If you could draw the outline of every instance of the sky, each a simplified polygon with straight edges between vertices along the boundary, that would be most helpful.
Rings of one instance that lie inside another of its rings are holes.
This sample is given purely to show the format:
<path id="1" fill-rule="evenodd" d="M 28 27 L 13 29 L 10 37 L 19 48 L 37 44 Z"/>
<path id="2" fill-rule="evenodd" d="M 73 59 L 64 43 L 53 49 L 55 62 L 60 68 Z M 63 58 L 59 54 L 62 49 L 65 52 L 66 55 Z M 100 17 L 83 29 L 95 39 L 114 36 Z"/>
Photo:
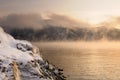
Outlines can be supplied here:
<path id="1" fill-rule="evenodd" d="M 0 16 L 4 16 L 6 15 L 15 13 L 20 14 L 26 13 L 29 14 L 35 13 L 44 15 L 46 14 L 53 13 L 65 15 L 72 17 L 78 20 L 81 19 L 88 21 L 92 23 L 98 23 L 103 21 L 107 19 L 109 19 L 109 17 L 114 16 L 120 16 L 120 0 L 0 0 Z"/>

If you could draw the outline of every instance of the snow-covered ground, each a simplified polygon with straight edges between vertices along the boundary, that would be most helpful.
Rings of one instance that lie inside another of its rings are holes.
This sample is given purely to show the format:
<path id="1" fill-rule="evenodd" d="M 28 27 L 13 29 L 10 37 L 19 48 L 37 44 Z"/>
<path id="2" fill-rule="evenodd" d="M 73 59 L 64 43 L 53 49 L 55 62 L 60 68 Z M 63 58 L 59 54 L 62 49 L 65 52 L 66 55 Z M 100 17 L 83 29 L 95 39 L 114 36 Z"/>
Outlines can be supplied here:
<path id="1" fill-rule="evenodd" d="M 66 78 L 62 75 L 61 71 L 63 70 L 57 68 L 54 66 L 48 63 L 48 61 L 43 60 L 41 56 L 40 57 L 39 49 L 31 44 L 30 42 L 22 40 L 17 40 L 15 39 L 11 36 L 3 31 L 3 30 L 0 26 L 0 80 L 14 80 L 16 76 L 20 78 L 17 80 L 29 80 L 27 79 L 32 80 L 63 80 Z M 14 61 L 17 65 L 18 67 L 17 69 L 19 70 L 14 71 L 14 66 L 13 68 L 14 64 L 13 66 Z M 13 75 L 15 74 L 18 74 L 18 76 Z"/>

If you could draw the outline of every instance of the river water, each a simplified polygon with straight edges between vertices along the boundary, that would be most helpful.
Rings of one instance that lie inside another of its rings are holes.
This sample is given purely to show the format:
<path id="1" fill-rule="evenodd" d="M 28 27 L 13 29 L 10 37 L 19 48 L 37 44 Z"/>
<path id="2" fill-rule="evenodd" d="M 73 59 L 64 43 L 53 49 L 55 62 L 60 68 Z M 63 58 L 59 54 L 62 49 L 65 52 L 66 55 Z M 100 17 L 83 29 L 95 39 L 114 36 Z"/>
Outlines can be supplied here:
<path id="1" fill-rule="evenodd" d="M 120 80 L 120 45 L 119 47 L 120 43 L 118 42 L 83 42 L 36 42 L 35 45 L 39 46 L 39 47 L 41 51 L 41 55 L 51 63 L 61 68 L 63 68 L 65 76 L 67 77 L 67 80 Z"/>

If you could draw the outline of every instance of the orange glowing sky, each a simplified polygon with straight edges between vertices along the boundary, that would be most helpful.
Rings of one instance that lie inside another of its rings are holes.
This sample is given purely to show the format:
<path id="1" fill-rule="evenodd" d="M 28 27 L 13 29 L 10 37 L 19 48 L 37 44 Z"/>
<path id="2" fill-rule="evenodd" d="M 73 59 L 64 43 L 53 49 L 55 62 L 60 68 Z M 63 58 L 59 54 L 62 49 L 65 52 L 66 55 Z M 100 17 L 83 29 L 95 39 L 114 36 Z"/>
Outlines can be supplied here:
<path id="1" fill-rule="evenodd" d="M 39 13 L 44 15 L 45 14 L 52 13 L 56 13 L 65 15 L 70 16 L 79 20 L 80 19 L 87 20 L 88 22 L 95 23 L 93 24 L 99 23 L 107 19 L 109 19 L 109 17 L 114 16 L 120 16 L 120 0 L 0 0 L 0 16 L 6 15 L 14 13 L 36 13 L 40 14 Z"/>

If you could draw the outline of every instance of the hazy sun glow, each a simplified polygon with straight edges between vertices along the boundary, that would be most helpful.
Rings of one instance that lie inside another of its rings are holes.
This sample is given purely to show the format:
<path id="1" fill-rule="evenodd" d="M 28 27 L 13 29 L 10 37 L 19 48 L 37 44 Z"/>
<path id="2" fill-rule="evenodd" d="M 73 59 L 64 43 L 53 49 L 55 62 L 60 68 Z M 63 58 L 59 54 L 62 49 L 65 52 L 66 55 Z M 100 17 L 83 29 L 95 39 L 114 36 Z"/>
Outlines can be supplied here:
<path id="1" fill-rule="evenodd" d="M 102 16 L 94 16 L 96 17 L 91 16 L 87 17 L 89 16 L 82 16 L 84 17 L 77 15 L 69 15 L 78 20 L 83 20 L 89 23 L 94 24 L 98 24 L 108 20 L 110 17 Z"/>

